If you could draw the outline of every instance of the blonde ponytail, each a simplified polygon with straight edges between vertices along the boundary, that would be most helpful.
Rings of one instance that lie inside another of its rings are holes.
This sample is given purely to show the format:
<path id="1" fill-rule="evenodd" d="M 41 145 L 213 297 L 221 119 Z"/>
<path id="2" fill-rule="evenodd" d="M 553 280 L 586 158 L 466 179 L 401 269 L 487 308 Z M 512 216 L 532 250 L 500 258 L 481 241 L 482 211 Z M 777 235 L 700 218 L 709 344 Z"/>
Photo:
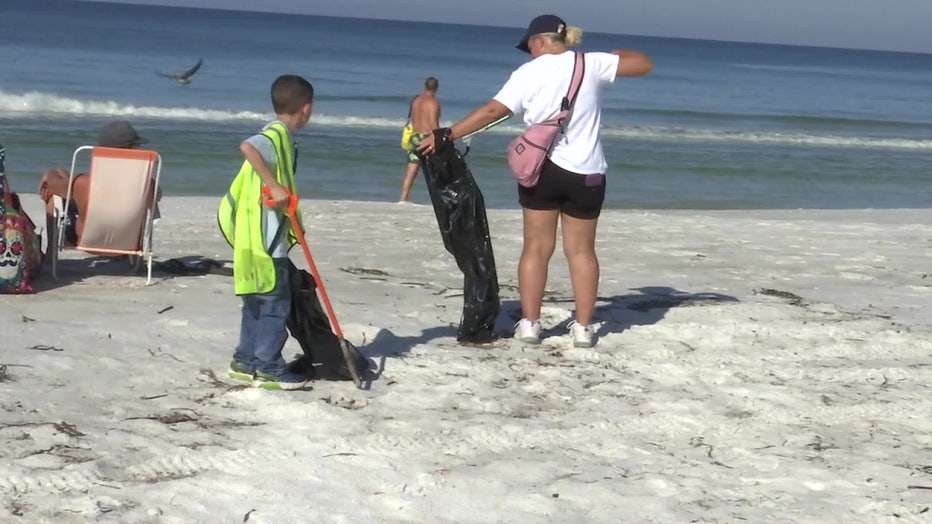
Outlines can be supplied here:
<path id="1" fill-rule="evenodd" d="M 583 32 L 579 27 L 571 26 L 567 26 L 565 31 L 564 42 L 567 48 L 572 48 L 578 45 L 582 42 Z"/>

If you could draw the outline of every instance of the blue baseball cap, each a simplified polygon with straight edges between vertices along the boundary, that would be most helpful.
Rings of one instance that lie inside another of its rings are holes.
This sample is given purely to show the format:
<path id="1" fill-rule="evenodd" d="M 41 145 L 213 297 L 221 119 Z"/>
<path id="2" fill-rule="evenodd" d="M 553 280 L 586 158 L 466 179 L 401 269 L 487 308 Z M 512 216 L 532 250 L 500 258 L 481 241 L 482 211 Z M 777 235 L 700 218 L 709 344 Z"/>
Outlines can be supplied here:
<path id="1" fill-rule="evenodd" d="M 566 34 L 566 23 L 558 16 L 549 14 L 545 14 L 537 17 L 531 21 L 525 34 L 516 46 L 516 48 L 526 53 L 530 53 L 528 46 L 528 42 L 530 38 L 538 34 L 547 33 L 551 33 Z"/>

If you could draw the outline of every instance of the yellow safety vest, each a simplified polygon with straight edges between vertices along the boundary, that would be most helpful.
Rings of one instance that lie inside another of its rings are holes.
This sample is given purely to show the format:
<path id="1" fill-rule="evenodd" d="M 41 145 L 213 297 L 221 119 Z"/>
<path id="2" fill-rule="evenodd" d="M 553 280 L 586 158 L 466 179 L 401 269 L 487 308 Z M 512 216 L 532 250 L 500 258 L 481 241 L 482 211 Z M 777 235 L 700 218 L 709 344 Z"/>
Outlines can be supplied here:
<path id="1" fill-rule="evenodd" d="M 270 253 L 275 246 L 267 250 L 264 241 L 265 220 L 266 214 L 265 197 L 262 193 L 262 179 L 247 159 L 231 184 L 228 192 L 221 201 L 217 217 L 221 233 L 233 249 L 233 269 L 236 295 L 271 292 L 276 282 L 276 270 Z M 296 195 L 295 174 L 296 166 L 290 134 L 287 128 L 279 122 L 275 122 L 262 132 L 273 144 L 277 155 L 276 180 Z M 284 237 L 289 250 L 297 241 L 287 216 L 280 217 L 280 225 L 289 232 Z M 300 224 L 301 212 L 296 210 L 296 215 Z"/>

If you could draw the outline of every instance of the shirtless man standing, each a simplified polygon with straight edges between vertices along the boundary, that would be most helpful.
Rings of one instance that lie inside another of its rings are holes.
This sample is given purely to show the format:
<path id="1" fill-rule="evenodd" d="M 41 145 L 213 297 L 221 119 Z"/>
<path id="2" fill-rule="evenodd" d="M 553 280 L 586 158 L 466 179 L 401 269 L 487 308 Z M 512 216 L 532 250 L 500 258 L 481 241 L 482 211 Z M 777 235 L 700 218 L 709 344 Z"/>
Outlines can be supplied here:
<path id="1" fill-rule="evenodd" d="M 410 192 L 420 167 L 420 159 L 417 154 L 416 147 L 423 140 L 435 129 L 440 127 L 439 122 L 441 110 L 439 103 L 435 97 L 440 84 L 435 77 L 428 77 L 425 81 L 425 88 L 423 92 L 414 98 L 411 104 L 411 120 L 414 132 L 411 142 L 412 146 L 407 153 L 408 164 L 403 182 L 399 203 L 408 202 Z"/>

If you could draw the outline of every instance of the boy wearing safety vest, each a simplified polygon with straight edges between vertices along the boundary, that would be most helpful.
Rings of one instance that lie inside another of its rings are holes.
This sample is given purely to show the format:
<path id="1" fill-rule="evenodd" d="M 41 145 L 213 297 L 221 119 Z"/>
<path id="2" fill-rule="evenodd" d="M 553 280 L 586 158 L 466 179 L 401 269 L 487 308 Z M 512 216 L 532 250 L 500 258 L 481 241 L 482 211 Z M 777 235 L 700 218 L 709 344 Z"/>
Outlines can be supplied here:
<path id="1" fill-rule="evenodd" d="M 288 337 L 286 323 L 291 305 L 288 250 L 298 241 L 284 212 L 291 196 L 297 194 L 295 183 L 297 149 L 291 134 L 304 127 L 312 116 L 313 86 L 304 78 L 294 75 L 282 75 L 272 83 L 271 100 L 277 119 L 264 127 L 262 131 L 241 143 L 240 149 L 245 159 L 218 211 L 218 220 L 222 234 L 234 249 L 233 264 L 235 291 L 243 300 L 239 343 L 235 350 L 228 374 L 231 378 L 251 381 L 254 385 L 267 389 L 300 389 L 306 386 L 307 378 L 290 372 L 281 352 Z M 300 221 L 300 211 L 294 211 Z"/>

